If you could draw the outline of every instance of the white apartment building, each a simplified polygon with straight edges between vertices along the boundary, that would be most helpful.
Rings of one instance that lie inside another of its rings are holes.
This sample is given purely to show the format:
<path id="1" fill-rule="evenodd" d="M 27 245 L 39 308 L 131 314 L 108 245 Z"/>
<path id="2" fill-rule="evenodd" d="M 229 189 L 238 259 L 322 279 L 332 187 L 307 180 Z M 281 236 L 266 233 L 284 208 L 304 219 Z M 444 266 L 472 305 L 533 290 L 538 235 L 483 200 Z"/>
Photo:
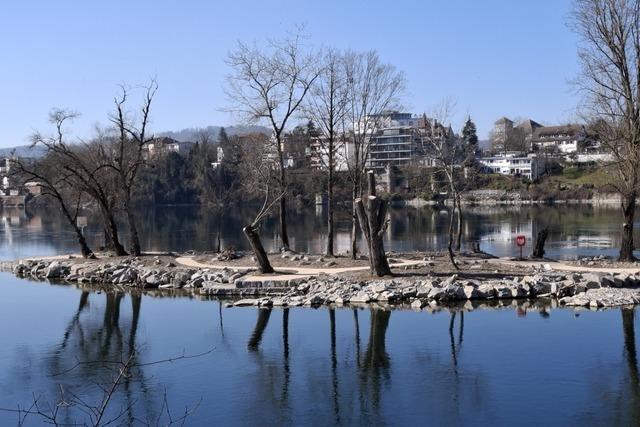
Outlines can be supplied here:
<path id="1" fill-rule="evenodd" d="M 480 158 L 478 160 L 481 165 L 485 167 L 488 172 L 506 175 L 520 176 L 527 179 L 534 180 L 538 178 L 542 172 L 544 166 L 541 160 L 535 155 L 530 154 L 525 156 L 516 153 L 496 156 Z"/>

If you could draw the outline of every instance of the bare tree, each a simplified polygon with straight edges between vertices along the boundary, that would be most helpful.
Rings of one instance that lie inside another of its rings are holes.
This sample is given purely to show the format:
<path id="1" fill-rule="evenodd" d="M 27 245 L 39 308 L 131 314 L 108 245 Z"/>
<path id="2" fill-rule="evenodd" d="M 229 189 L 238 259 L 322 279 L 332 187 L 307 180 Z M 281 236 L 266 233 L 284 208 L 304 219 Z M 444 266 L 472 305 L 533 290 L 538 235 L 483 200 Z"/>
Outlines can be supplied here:
<path id="1" fill-rule="evenodd" d="M 582 68 L 577 84 L 586 97 L 586 114 L 598 123 L 597 130 L 603 144 L 612 154 L 614 158 L 611 183 L 621 195 L 622 201 L 621 206 L 623 215 L 622 240 L 619 255 L 620 261 L 632 261 L 636 259 L 634 255 L 633 227 L 640 174 L 640 0 L 574 0 L 572 23 L 574 29 L 581 38 L 578 52 Z"/>
<path id="2" fill-rule="evenodd" d="M 333 49 L 326 49 L 322 57 L 322 67 L 318 77 L 311 89 L 304 107 L 305 115 L 315 123 L 323 135 L 318 139 L 320 151 L 317 155 L 321 163 L 327 170 L 327 238 L 326 255 L 334 257 L 334 203 L 333 199 L 334 185 L 334 174 L 336 167 L 336 153 L 342 140 L 344 132 L 340 130 L 345 118 L 347 102 L 347 88 L 342 55 Z"/>
<path id="3" fill-rule="evenodd" d="M 77 116 L 77 113 L 59 109 L 54 109 L 50 114 L 50 122 L 54 124 L 56 131 L 55 136 L 49 137 L 37 132 L 31 136 L 32 145 L 41 145 L 46 149 L 47 155 L 56 159 L 58 169 L 64 176 L 64 182 L 69 185 L 78 193 L 84 193 L 88 195 L 99 205 L 105 225 L 105 235 L 111 248 L 119 256 L 127 254 L 119 239 L 117 223 L 115 217 L 115 212 L 117 205 L 117 188 L 113 174 L 104 167 L 102 160 L 104 156 L 104 150 L 99 141 L 81 142 L 72 145 L 66 141 L 64 130 L 65 122 Z"/>
<path id="4" fill-rule="evenodd" d="M 122 207 L 126 215 L 130 234 L 130 254 L 138 257 L 141 253 L 141 247 L 134 213 L 131 205 L 133 191 L 139 171 L 144 162 L 143 147 L 153 140 L 153 136 L 149 135 L 148 128 L 152 101 L 156 93 L 158 86 L 153 78 L 145 89 L 144 99 L 140 111 L 140 123 L 136 124 L 127 114 L 126 107 L 128 92 L 126 86 L 121 86 L 121 96 L 114 98 L 115 110 L 110 117 L 110 121 L 114 126 L 117 134 L 112 149 L 107 152 L 105 165 L 113 169 L 117 176 L 122 198 Z"/>
<path id="5" fill-rule="evenodd" d="M 227 77 L 226 93 L 233 104 L 233 110 L 240 113 L 251 122 L 266 121 L 273 133 L 280 191 L 284 195 L 279 199 L 280 215 L 280 229 L 283 249 L 289 249 L 289 240 L 287 231 L 286 208 L 287 176 L 283 145 L 285 129 L 305 98 L 318 75 L 317 58 L 303 49 L 301 33 L 297 33 L 282 40 L 271 41 L 267 49 L 260 49 L 256 46 L 252 47 L 239 43 L 237 48 L 228 55 L 228 63 L 233 70 Z"/>
<path id="6" fill-rule="evenodd" d="M 262 198 L 262 204 L 251 223 L 243 227 L 243 232 L 248 239 L 255 256 L 260 272 L 264 274 L 274 272 L 260 239 L 259 226 L 262 220 L 267 217 L 275 205 L 284 197 L 284 193 L 278 185 L 278 174 L 274 163 L 267 155 L 269 147 L 264 140 L 264 135 L 250 135 L 243 137 L 236 137 L 232 141 L 241 159 L 243 166 L 241 173 L 241 179 L 247 192 L 251 194 L 259 194 Z"/>
<path id="7" fill-rule="evenodd" d="M 88 245 L 81 228 L 78 224 L 78 218 L 82 204 L 86 198 L 86 194 L 73 188 L 68 182 L 69 174 L 60 168 L 55 155 L 49 154 L 38 160 L 33 160 L 16 158 L 11 160 L 11 175 L 24 183 L 30 181 L 36 182 L 41 188 L 40 196 L 47 197 L 55 200 L 76 235 L 82 256 L 86 258 L 96 258 Z M 62 138 L 62 128 L 58 127 L 58 138 Z M 63 122 L 71 117 L 60 117 Z"/>
<path id="8" fill-rule="evenodd" d="M 459 166 L 465 162 L 460 158 L 464 155 L 462 149 L 455 139 L 454 135 L 450 135 L 443 123 L 450 118 L 455 107 L 452 100 L 447 99 L 435 108 L 432 114 L 434 118 L 432 123 L 427 128 L 431 132 L 427 137 L 427 142 L 430 147 L 434 157 L 434 166 L 436 173 L 443 175 L 446 179 L 449 192 L 453 203 L 450 212 L 450 216 L 448 234 L 448 245 L 447 249 L 450 260 L 454 268 L 458 269 L 458 265 L 455 261 L 454 252 L 454 241 L 455 219 L 457 215 L 458 230 L 461 230 L 462 223 L 461 202 L 461 192 L 464 185 L 464 178 L 461 176 L 462 168 Z"/>
<path id="9" fill-rule="evenodd" d="M 358 53 L 350 51 L 345 54 L 344 61 L 345 76 L 347 84 L 347 102 L 345 119 L 352 127 L 350 134 L 351 138 L 346 150 L 346 161 L 352 186 L 352 201 L 360 198 L 362 194 L 362 182 L 369 152 L 370 138 L 382 125 L 381 114 L 388 110 L 399 108 L 399 98 L 405 88 L 405 78 L 403 73 L 399 71 L 392 65 L 382 63 L 377 53 L 373 51 Z M 357 214 L 354 202 L 352 214 L 351 251 L 352 257 L 356 259 L 357 249 L 356 233 L 357 221 Z"/>

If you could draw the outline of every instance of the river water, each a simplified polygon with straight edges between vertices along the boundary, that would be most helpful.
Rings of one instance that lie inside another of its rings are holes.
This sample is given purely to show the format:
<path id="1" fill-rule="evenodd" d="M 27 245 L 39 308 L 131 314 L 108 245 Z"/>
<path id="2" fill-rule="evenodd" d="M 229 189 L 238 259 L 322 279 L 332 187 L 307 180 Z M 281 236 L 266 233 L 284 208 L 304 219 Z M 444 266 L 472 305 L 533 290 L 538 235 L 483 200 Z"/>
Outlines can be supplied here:
<path id="1" fill-rule="evenodd" d="M 463 219 L 463 246 L 468 249 L 472 242 L 480 242 L 482 250 L 501 256 L 516 255 L 520 253 L 515 244 L 515 235 L 525 235 L 527 239 L 524 255 L 531 253 L 533 240 L 541 228 L 548 228 L 547 255 L 556 258 L 571 258 L 603 254 L 615 257 L 620 242 L 621 212 L 616 206 L 566 205 L 543 206 L 477 206 L 465 208 Z M 220 234 L 222 248 L 232 246 L 238 249 L 248 249 L 248 245 L 241 231 L 243 226 L 251 221 L 256 209 L 250 207 L 232 208 L 222 214 L 191 206 L 143 209 L 138 216 L 143 249 L 155 251 L 213 250 Z M 78 251 L 75 239 L 59 213 L 55 209 L 32 211 L 16 210 L 3 212 L 0 227 L 0 259 L 12 259 L 27 256 L 63 253 Z M 422 208 L 399 207 L 390 209 L 391 222 L 386 234 L 385 243 L 387 249 L 397 251 L 431 251 L 446 248 L 449 214 L 445 208 L 426 207 Z M 320 208 L 291 209 L 289 213 L 289 231 L 291 247 L 299 252 L 319 253 L 324 250 L 326 239 L 326 212 Z M 350 218 L 343 208 L 337 213 L 335 244 L 337 253 L 345 253 L 350 247 Z M 280 245 L 276 218 L 271 217 L 262 222 L 261 233 L 265 249 L 275 252 Z M 94 249 L 102 244 L 102 235 L 99 220 L 88 214 L 85 233 Z M 640 239 L 640 227 L 636 224 L 636 239 Z"/>
<path id="2" fill-rule="evenodd" d="M 129 376 L 123 378 L 107 409 L 107 418 L 121 415 L 117 424 L 138 425 L 163 413 L 164 396 L 175 419 L 188 407 L 194 409 L 186 425 L 516 425 L 637 425 L 640 421 L 640 382 L 637 357 L 636 310 L 578 311 L 522 302 L 496 307 L 485 306 L 452 308 L 433 313 L 377 306 L 308 309 L 224 308 L 224 301 L 191 297 L 106 291 L 22 280 L 2 272 L 0 307 L 0 408 L 30 407 L 35 395 L 44 412 L 46 402 L 56 403 L 62 385 L 67 402 L 81 399 L 89 406 L 100 404 L 103 395 L 99 385 L 110 385 L 118 364 L 94 362 L 128 360 L 136 367 Z M 543 225 L 551 228 L 549 253 L 566 257 L 615 252 L 618 213 L 614 210 L 569 207 L 475 209 L 465 215 L 465 238 L 479 240 L 485 250 L 501 254 L 511 254 L 513 234 L 530 234 Z M 224 245 L 244 246 L 235 229 L 250 213 L 237 212 L 221 220 L 196 209 L 175 208 L 146 213 L 142 229 L 144 246 L 155 250 L 211 248 L 219 228 Z M 55 254 L 75 249 L 73 237 L 54 212 L 24 213 L 6 211 L 0 233 L 0 253 L 3 259 L 38 254 Z M 442 245 L 446 215 L 436 210 L 394 209 L 389 245 L 396 250 L 424 250 Z M 291 232 L 298 250 L 319 248 L 322 243 L 322 216 L 311 212 L 293 213 Z M 60 408 L 59 422 L 77 421 L 82 415 L 77 406 Z M 17 425 L 17 413 L 0 410 L 0 425 Z M 86 232 L 96 244 L 99 240 L 97 226 L 90 220 Z M 273 245 L 273 223 L 267 223 L 263 232 L 268 245 Z M 26 425 L 41 425 L 44 419 L 31 414 Z M 342 219 L 339 229 L 346 232 L 348 224 Z"/>

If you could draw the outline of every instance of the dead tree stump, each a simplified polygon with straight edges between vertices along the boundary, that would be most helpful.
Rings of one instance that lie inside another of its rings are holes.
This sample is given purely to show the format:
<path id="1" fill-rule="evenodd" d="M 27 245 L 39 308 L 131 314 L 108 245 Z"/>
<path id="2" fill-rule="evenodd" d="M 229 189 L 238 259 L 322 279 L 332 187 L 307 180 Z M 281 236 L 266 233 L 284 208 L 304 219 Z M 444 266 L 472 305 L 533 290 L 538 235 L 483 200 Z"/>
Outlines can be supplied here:
<path id="1" fill-rule="evenodd" d="M 274 269 L 271 265 L 265 250 L 261 242 L 260 236 L 253 225 L 248 225 L 243 228 L 243 232 L 249 241 L 256 258 L 260 272 L 264 274 L 270 273 L 274 273 Z"/>
<path id="2" fill-rule="evenodd" d="M 549 229 L 545 228 L 538 232 L 537 237 L 531 258 L 542 259 L 545 253 L 544 248 L 545 242 L 548 235 L 548 230 Z"/>
<path id="3" fill-rule="evenodd" d="M 384 249 L 383 239 L 388 223 L 386 219 L 387 201 L 376 196 L 375 181 L 375 176 L 373 171 L 368 171 L 368 175 L 369 195 L 367 199 L 366 206 L 361 198 L 355 199 L 355 206 L 361 230 L 367 243 L 371 273 L 380 276 L 391 275 L 391 271 L 389 265 Z"/>

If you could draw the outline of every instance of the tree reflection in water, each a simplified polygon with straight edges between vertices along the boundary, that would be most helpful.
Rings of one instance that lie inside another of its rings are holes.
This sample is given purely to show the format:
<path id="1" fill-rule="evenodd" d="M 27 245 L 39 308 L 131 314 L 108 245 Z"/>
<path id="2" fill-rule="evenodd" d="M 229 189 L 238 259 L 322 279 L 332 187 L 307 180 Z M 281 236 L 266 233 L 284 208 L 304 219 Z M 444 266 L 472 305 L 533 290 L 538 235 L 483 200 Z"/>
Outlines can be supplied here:
<path id="1" fill-rule="evenodd" d="M 391 312 L 380 308 L 371 307 L 370 312 L 370 327 L 368 344 L 364 355 L 361 367 L 361 393 L 368 394 L 368 389 L 370 386 L 370 400 L 375 410 L 379 409 L 381 381 L 388 381 L 390 377 L 389 369 L 390 367 L 390 358 L 386 351 L 386 334 L 390 318 Z"/>
<path id="2" fill-rule="evenodd" d="M 289 308 L 282 308 L 282 360 L 281 368 L 279 363 L 270 359 L 269 356 L 264 354 L 260 347 L 266 329 L 273 310 L 271 309 L 259 308 L 256 323 L 246 348 L 251 352 L 258 364 L 258 368 L 261 373 L 255 377 L 261 396 L 271 402 L 278 410 L 277 415 L 279 419 L 274 421 L 275 425 L 289 422 L 289 391 L 291 372 L 290 368 L 289 329 Z M 255 414 L 255 416 L 260 416 L 263 414 Z"/>
<path id="3" fill-rule="evenodd" d="M 131 359 L 131 374 L 123 376 L 119 395 L 112 404 L 117 412 L 126 407 L 126 420 L 120 419 L 121 423 L 132 425 L 140 415 L 136 413 L 136 408 L 142 410 L 145 415 L 141 418 L 150 418 L 153 409 L 146 378 L 140 364 L 136 340 L 140 316 L 142 295 L 134 293 L 130 294 L 131 306 L 131 316 L 128 322 L 121 322 L 121 307 L 126 294 L 119 291 L 104 292 L 105 302 L 101 322 L 96 322 L 95 317 L 86 312 L 90 304 L 90 296 L 99 295 L 82 289 L 78 307 L 64 331 L 62 339 L 51 351 L 51 355 L 47 360 L 47 373 L 56 380 L 50 382 L 51 390 L 47 399 L 54 400 L 59 394 L 59 384 L 63 384 L 66 389 L 91 403 L 101 398 L 101 388 L 113 382 L 114 362 Z M 72 423 L 79 413 L 73 413 L 77 408 L 69 408 L 64 414 L 65 422 Z"/>
<path id="4" fill-rule="evenodd" d="M 330 342 L 331 364 L 332 397 L 334 410 L 335 422 L 338 426 L 341 422 L 340 418 L 339 393 L 338 374 L 337 370 L 338 366 L 337 360 L 336 337 L 336 331 L 335 308 L 328 308 L 330 325 Z"/>
<path id="5" fill-rule="evenodd" d="M 248 343 L 247 348 L 251 351 L 258 351 L 265 330 L 268 324 L 271 313 L 271 309 L 264 309 L 260 308 L 262 309 L 258 309 L 258 317 L 255 326 Z"/>
<path id="6" fill-rule="evenodd" d="M 457 373 L 458 354 L 460 350 L 463 341 L 464 323 L 464 311 L 460 310 L 458 341 L 457 346 L 454 337 L 454 327 L 457 311 L 452 311 L 450 314 L 449 332 L 451 349 L 452 360 L 454 367 L 454 371 Z"/>
<path id="7" fill-rule="evenodd" d="M 622 321 L 623 329 L 625 354 L 629 372 L 629 382 L 631 390 L 631 400 L 628 406 L 630 409 L 631 424 L 636 425 L 640 425 L 640 381 L 638 369 L 637 352 L 635 338 L 635 308 L 621 308 Z"/>
<path id="8" fill-rule="evenodd" d="M 283 402 L 283 406 L 288 406 L 288 394 L 291 374 L 290 370 L 289 359 L 289 308 L 284 307 L 283 311 L 282 336 L 283 343 L 284 379 L 282 390 L 282 396 L 281 401 Z"/>

